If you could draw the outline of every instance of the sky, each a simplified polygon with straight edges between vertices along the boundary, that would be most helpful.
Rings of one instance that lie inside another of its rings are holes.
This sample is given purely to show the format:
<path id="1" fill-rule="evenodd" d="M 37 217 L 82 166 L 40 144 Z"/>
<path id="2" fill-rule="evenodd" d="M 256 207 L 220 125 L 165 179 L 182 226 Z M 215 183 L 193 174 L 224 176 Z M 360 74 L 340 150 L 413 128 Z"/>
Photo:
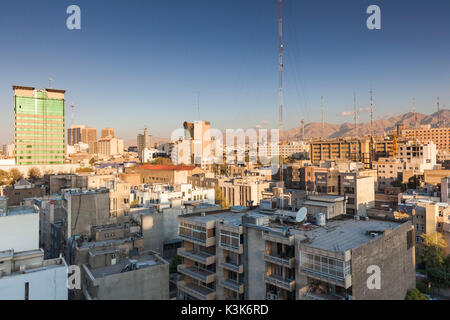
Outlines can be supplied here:
<path id="1" fill-rule="evenodd" d="M 167 137 L 185 121 L 198 121 L 197 98 L 200 91 L 200 119 L 211 121 L 211 127 L 222 129 L 230 128 L 277 127 L 278 120 L 278 0 L 70 0 L 1 0 L 0 5 L 0 144 L 12 142 L 14 121 L 12 84 L 46 89 L 52 76 L 52 87 L 66 90 L 66 127 L 71 125 L 70 104 L 75 103 L 74 124 L 84 124 L 98 128 L 113 127 L 120 138 L 131 139 L 146 125 L 155 137 Z M 307 122 L 321 121 L 320 102 L 324 95 L 327 123 L 352 122 L 353 94 L 357 95 L 358 107 L 365 108 L 369 105 L 369 90 L 374 89 L 375 118 L 411 111 L 414 96 L 417 111 L 428 114 L 436 111 L 436 97 L 440 95 L 441 105 L 450 106 L 450 0 L 410 0 L 382 1 L 350 0 L 343 1 L 327 0 L 283 0 L 285 61 L 284 96 L 284 129 L 298 127 L 302 118 Z M 381 8 L 381 30 L 370 30 L 366 27 L 367 7 L 374 4 Z M 67 30 L 67 6 L 77 4 L 81 10 L 81 30 Z M 369 114 L 362 112 L 360 121 L 369 121 Z"/>

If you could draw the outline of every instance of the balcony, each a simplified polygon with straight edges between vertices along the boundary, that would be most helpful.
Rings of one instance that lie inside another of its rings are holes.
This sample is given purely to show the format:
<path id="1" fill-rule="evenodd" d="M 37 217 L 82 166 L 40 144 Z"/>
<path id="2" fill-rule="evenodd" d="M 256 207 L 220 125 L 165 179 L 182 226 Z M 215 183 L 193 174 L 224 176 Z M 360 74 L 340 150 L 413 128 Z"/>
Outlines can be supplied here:
<path id="1" fill-rule="evenodd" d="M 186 267 L 186 265 L 182 264 L 177 266 L 179 267 L 177 268 L 178 272 L 189 277 L 191 277 L 207 284 L 214 282 L 216 278 L 216 274 L 214 272 L 203 269 L 202 269 L 195 267 Z"/>
<path id="2" fill-rule="evenodd" d="M 215 237 L 212 237 L 206 238 L 206 240 L 190 236 L 182 234 L 178 234 L 178 237 L 189 242 L 201 245 L 206 247 L 210 247 L 215 245 Z"/>
<path id="3" fill-rule="evenodd" d="M 244 268 L 243 264 L 238 265 L 234 263 L 227 262 L 223 262 L 220 264 L 222 268 L 242 274 L 244 272 Z"/>
<path id="4" fill-rule="evenodd" d="M 294 245 L 295 239 L 294 235 L 282 236 L 284 235 L 274 233 L 264 232 L 262 236 L 262 237 L 264 240 L 276 243 L 280 243 L 291 246 Z"/>
<path id="5" fill-rule="evenodd" d="M 226 279 L 228 280 L 223 280 L 221 283 L 223 287 L 238 293 L 240 294 L 244 293 L 244 284 L 236 282 L 234 280 Z"/>
<path id="6" fill-rule="evenodd" d="M 272 263 L 286 267 L 290 268 L 294 268 L 295 264 L 295 257 L 289 258 L 290 257 L 282 258 L 273 254 L 264 254 L 264 261 Z"/>
<path id="7" fill-rule="evenodd" d="M 186 283 L 186 281 L 179 281 L 178 284 L 178 289 L 183 292 L 200 300 L 215 300 L 216 296 L 216 291 L 212 289 L 207 288 L 197 285 L 193 283 Z"/>
<path id="8" fill-rule="evenodd" d="M 236 253 L 241 254 L 243 254 L 243 245 L 241 244 L 238 246 L 234 246 L 230 244 L 227 244 L 220 242 L 219 245 L 220 248 Z"/>
<path id="9" fill-rule="evenodd" d="M 210 265 L 215 263 L 216 256 L 214 255 L 199 251 L 197 251 L 191 252 L 186 250 L 186 248 L 178 248 L 177 252 L 179 256 L 181 256 L 190 260 L 206 265 Z"/>
<path id="10" fill-rule="evenodd" d="M 295 288 L 295 280 L 291 279 L 284 279 L 278 276 L 274 275 L 264 275 L 264 281 L 269 284 L 271 284 L 280 288 L 291 292 L 296 289 Z"/>

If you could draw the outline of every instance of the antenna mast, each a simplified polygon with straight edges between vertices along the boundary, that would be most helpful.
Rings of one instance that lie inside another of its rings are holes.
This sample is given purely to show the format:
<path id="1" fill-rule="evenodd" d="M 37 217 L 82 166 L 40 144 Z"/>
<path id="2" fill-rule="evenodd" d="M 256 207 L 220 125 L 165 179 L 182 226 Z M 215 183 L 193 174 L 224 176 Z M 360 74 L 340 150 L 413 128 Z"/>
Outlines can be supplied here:
<path id="1" fill-rule="evenodd" d="M 374 136 L 373 119 L 373 113 L 374 109 L 373 104 L 373 92 L 371 88 L 370 93 L 370 118 L 371 116 L 370 123 L 370 128 L 372 139 Z"/>
<path id="2" fill-rule="evenodd" d="M 355 137 L 358 138 L 357 121 L 357 107 L 356 94 L 354 94 L 354 123 Z"/>
<path id="3" fill-rule="evenodd" d="M 283 24 L 282 15 L 282 0 L 279 0 L 279 19 L 278 23 L 279 35 L 279 124 L 280 136 L 283 126 L 283 71 L 284 67 L 283 60 L 283 49 L 284 51 L 283 42 L 283 33 L 282 22 Z M 281 159 L 279 167 L 280 172 L 280 176 L 281 186 L 283 189 L 283 168 L 282 159 Z M 283 199 L 281 199 L 281 210 L 283 207 Z"/>
<path id="4" fill-rule="evenodd" d="M 324 98 L 322 95 L 321 100 L 321 117 L 322 133 L 322 138 L 325 139 L 326 139 L 325 134 L 325 130 L 324 113 Z"/>

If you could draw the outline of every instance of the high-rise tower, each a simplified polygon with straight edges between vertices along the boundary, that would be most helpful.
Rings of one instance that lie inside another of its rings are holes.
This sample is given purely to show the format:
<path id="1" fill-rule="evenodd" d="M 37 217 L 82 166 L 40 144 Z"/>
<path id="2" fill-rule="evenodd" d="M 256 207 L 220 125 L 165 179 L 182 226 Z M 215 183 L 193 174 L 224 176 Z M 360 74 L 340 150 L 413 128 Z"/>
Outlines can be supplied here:
<path id="1" fill-rule="evenodd" d="M 65 156 L 65 99 L 64 101 L 65 90 L 51 89 L 38 90 L 33 87 L 13 86 L 14 94 L 15 128 L 15 135 L 16 165 L 38 165 L 63 164 Z"/>

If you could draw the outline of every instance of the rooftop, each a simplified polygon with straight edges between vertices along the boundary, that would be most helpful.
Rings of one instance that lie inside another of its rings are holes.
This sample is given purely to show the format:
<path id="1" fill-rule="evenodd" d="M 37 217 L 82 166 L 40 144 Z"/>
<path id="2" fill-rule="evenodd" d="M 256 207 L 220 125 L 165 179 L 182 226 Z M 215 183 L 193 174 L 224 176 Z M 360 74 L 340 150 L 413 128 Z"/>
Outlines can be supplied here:
<path id="1" fill-rule="evenodd" d="M 121 273 L 129 271 L 137 270 L 154 266 L 163 264 L 165 261 L 152 254 L 146 254 L 136 259 L 132 259 L 128 258 L 123 259 L 114 265 L 93 269 L 89 269 L 94 278 L 99 278 L 106 277 L 110 275 Z M 131 268 L 134 263 L 135 265 L 135 269 Z"/>
<path id="2" fill-rule="evenodd" d="M 196 167 L 194 166 L 193 166 L 173 165 L 145 165 L 138 167 L 141 169 L 148 170 L 152 170 L 171 171 L 190 171 L 194 169 Z"/>
<path id="3" fill-rule="evenodd" d="M 387 221 L 375 220 L 372 219 L 367 221 L 363 220 L 348 219 L 346 220 L 329 220 L 326 225 L 322 227 L 317 226 L 313 226 L 310 232 L 296 229 L 291 230 L 292 233 L 308 246 L 324 250 L 338 252 L 344 252 L 351 249 L 357 248 L 373 239 L 377 234 L 379 235 L 383 234 L 386 230 L 391 230 L 395 229 L 401 225 L 401 223 Z"/>

